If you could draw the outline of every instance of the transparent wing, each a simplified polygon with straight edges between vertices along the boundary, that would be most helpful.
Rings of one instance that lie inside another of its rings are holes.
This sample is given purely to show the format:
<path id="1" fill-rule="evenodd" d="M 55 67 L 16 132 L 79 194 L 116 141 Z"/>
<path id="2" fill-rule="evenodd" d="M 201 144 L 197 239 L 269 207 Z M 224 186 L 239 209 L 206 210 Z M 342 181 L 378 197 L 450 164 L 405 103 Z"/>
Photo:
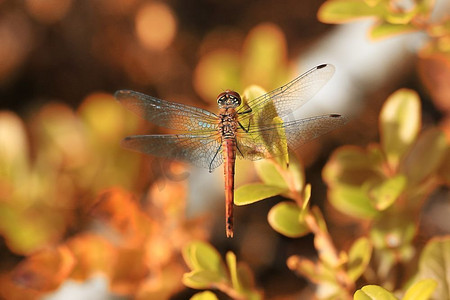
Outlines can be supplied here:
<path id="1" fill-rule="evenodd" d="M 237 141 L 238 153 L 247 159 L 254 160 L 265 158 L 280 156 L 286 154 L 285 148 L 276 146 L 282 143 L 287 143 L 288 147 L 292 149 L 296 149 L 301 145 L 326 133 L 343 125 L 347 122 L 346 118 L 337 114 L 330 114 L 308 118 L 282 123 L 278 123 L 266 125 L 251 129 L 247 132 L 242 131 L 238 135 Z M 284 129 L 284 135 L 279 132 Z"/>
<path id="2" fill-rule="evenodd" d="M 177 130 L 190 131 L 198 130 L 207 131 L 213 131 L 217 130 L 218 119 L 216 115 L 206 110 L 182 104 L 169 102 L 163 100 L 130 90 L 120 90 L 115 93 L 115 96 L 118 101 L 127 108 L 145 119 L 159 126 Z"/>
<path id="3" fill-rule="evenodd" d="M 219 166 L 223 163 L 222 153 L 219 151 L 221 146 L 221 136 L 217 134 L 178 134 L 156 135 L 142 135 L 126 137 L 122 142 L 122 146 L 129 149 L 144 153 L 162 157 L 166 157 L 186 162 L 202 168 L 207 168 L 211 171 Z"/>
<path id="4" fill-rule="evenodd" d="M 333 65 L 329 64 L 324 64 L 315 67 L 286 84 L 268 93 L 254 99 L 248 101 L 247 105 L 244 105 L 238 109 L 238 113 L 242 113 L 252 108 L 250 113 L 240 114 L 240 118 L 245 124 L 245 120 L 251 119 L 259 124 L 270 124 L 275 116 L 282 117 L 286 116 L 299 108 L 309 100 L 319 91 L 321 87 L 327 83 L 334 73 L 335 69 Z"/>

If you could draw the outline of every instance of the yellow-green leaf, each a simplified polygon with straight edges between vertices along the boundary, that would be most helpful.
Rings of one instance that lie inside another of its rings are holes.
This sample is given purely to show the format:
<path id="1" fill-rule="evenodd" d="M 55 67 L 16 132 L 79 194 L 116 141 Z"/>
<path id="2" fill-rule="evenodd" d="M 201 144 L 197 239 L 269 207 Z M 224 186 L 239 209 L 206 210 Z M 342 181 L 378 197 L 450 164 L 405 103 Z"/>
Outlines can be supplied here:
<path id="1" fill-rule="evenodd" d="M 329 191 L 328 196 L 329 200 L 334 207 L 338 210 L 343 213 L 357 218 L 366 219 L 371 219 L 378 215 L 378 211 L 372 206 L 370 199 L 366 193 L 362 188 L 345 185 L 341 184 L 341 185 L 335 187 Z"/>
<path id="2" fill-rule="evenodd" d="M 197 293 L 190 298 L 190 300 L 218 300 L 217 296 L 212 292 L 210 291 L 203 291 L 205 292 L 201 292 Z"/>
<path id="3" fill-rule="evenodd" d="M 401 34 L 403 34 L 413 32 L 418 30 L 418 28 L 411 24 L 394 24 L 387 22 L 385 22 L 381 21 L 373 26 L 370 31 L 370 38 L 374 40 L 386 38 Z"/>
<path id="4" fill-rule="evenodd" d="M 29 171 L 29 159 L 27 135 L 24 122 L 15 114 L 8 111 L 0 111 L 0 179 L 5 179 L 13 186 L 15 182 L 22 187 L 27 179 L 27 174 Z M 12 196 L 5 189 L 4 194 L 9 199 Z"/>
<path id="5" fill-rule="evenodd" d="M 245 89 L 242 94 L 242 101 L 241 106 L 251 108 L 249 107 L 248 106 L 248 101 L 256 98 L 266 93 L 267 91 L 258 85 L 254 85 L 254 84 L 246 88 Z"/>
<path id="6" fill-rule="evenodd" d="M 332 23 L 336 24 L 343 23 L 366 17 L 380 17 L 385 14 L 386 10 L 383 6 L 379 4 L 375 5 L 368 5 L 368 3 L 364 1 L 358 0 L 329 0 L 324 3 L 320 8 L 318 12 L 318 18 L 321 22 L 328 23 Z"/>
<path id="7" fill-rule="evenodd" d="M 370 146 L 365 150 L 359 147 L 351 146 L 344 146 L 335 151 L 321 173 L 324 180 L 329 186 L 342 185 L 340 184 L 359 186 L 363 184 L 367 181 L 379 181 L 383 179 L 382 170 L 382 166 L 384 159 L 382 152 L 377 146 Z"/>
<path id="8" fill-rule="evenodd" d="M 242 295 L 242 299 L 256 300 L 260 300 L 261 296 L 259 292 L 254 288 L 254 282 L 253 275 L 250 269 L 246 264 L 242 263 L 237 264 L 236 256 L 233 252 L 229 251 L 226 254 L 226 260 L 231 280 L 231 284 L 233 288 L 238 294 Z"/>
<path id="9" fill-rule="evenodd" d="M 183 274 L 182 280 L 183 284 L 191 288 L 198 289 L 204 289 L 213 287 L 216 283 L 222 283 L 226 280 L 218 274 L 212 271 L 206 270 L 198 270 Z"/>
<path id="10" fill-rule="evenodd" d="M 287 144 L 287 140 L 283 126 L 277 126 L 277 130 L 262 135 L 261 132 L 249 132 L 247 138 L 253 140 L 250 146 L 246 145 L 245 140 L 242 140 L 239 146 L 241 151 L 248 152 L 261 151 L 261 153 L 257 153 L 262 157 L 272 157 L 276 162 L 282 166 L 288 165 L 289 160 Z M 257 128 L 261 125 L 266 126 L 267 122 L 265 119 L 268 115 L 274 118 L 270 121 L 274 124 L 283 124 L 282 118 L 278 117 L 278 113 L 272 101 L 269 101 L 261 108 L 256 113 L 255 111 L 247 118 L 245 114 L 239 119 L 244 128 L 250 125 L 254 128 Z M 257 86 L 251 86 L 244 91 L 242 99 L 242 107 L 246 109 L 252 109 L 248 104 L 248 101 L 259 96 L 264 90 Z M 258 149 L 253 148 L 254 143 L 258 143 L 265 146 Z"/>
<path id="11" fill-rule="evenodd" d="M 398 213 L 387 210 L 376 219 L 372 226 L 372 230 L 370 232 L 372 242 L 375 248 L 380 249 L 391 249 L 396 248 L 398 249 L 406 245 L 410 244 L 416 233 L 416 223 L 411 219 L 411 215 L 407 213 Z"/>
<path id="12" fill-rule="evenodd" d="M 396 168 L 401 158 L 415 140 L 419 131 L 421 122 L 421 115 L 420 100 L 418 95 L 415 91 L 407 89 L 400 89 L 391 95 L 384 104 L 380 116 L 380 126 L 381 142 L 383 150 L 391 167 Z"/>
<path id="13" fill-rule="evenodd" d="M 288 186 L 286 182 L 275 165 L 276 164 L 272 161 L 267 159 L 263 159 L 255 162 L 255 167 L 258 174 L 258 175 L 265 184 L 272 186 L 276 186 L 282 188 L 288 188 Z"/>
<path id="14" fill-rule="evenodd" d="M 361 237 L 353 243 L 348 255 L 347 272 L 351 280 L 356 281 L 361 275 L 365 270 L 371 258 L 372 246 L 369 240 L 365 237 Z"/>
<path id="15" fill-rule="evenodd" d="M 411 21 L 417 14 L 417 11 L 413 9 L 405 11 L 394 11 L 391 9 L 384 17 L 385 20 L 389 23 L 397 25 L 408 25 Z"/>
<path id="16" fill-rule="evenodd" d="M 241 70 L 239 54 L 234 51 L 222 48 L 208 53 L 202 56 L 194 72 L 194 86 L 196 90 L 202 98 L 208 101 L 212 101 L 216 99 L 218 92 L 226 88 L 238 91 L 241 89 L 241 85 L 239 81 Z"/>
<path id="17" fill-rule="evenodd" d="M 433 299 L 450 299 L 450 285 L 448 284 L 450 281 L 450 236 L 443 237 L 435 238 L 428 242 L 428 243 L 423 250 L 419 262 L 419 269 L 418 278 L 428 279 L 432 279 L 437 282 L 437 287 L 433 294 Z"/>
<path id="18" fill-rule="evenodd" d="M 408 289 L 403 299 L 401 300 L 425 300 L 429 299 L 436 288 L 437 284 L 438 283 L 434 280 L 430 279 L 425 279 L 417 282 Z"/>
<path id="19" fill-rule="evenodd" d="M 249 204 L 265 199 L 284 193 L 289 189 L 276 186 L 267 185 L 262 183 L 253 183 L 251 184 L 244 185 L 238 188 L 235 192 L 235 198 L 234 200 L 236 205 L 245 205 Z"/>
<path id="20" fill-rule="evenodd" d="M 369 191 L 369 195 L 372 200 L 374 207 L 381 211 L 386 209 L 394 203 L 404 190 L 406 186 L 407 181 L 405 176 L 401 175 L 397 175 L 397 176 L 387 179 L 381 182 L 381 183 L 374 187 Z"/>
<path id="21" fill-rule="evenodd" d="M 227 275 L 224 264 L 217 250 L 210 245 L 204 242 L 200 241 L 193 241 L 183 248 L 183 257 L 187 265 L 194 271 L 209 271 L 218 274 L 219 276 L 226 277 Z"/>
<path id="22" fill-rule="evenodd" d="M 423 16 L 430 16 L 428 15 L 432 13 L 432 10 L 436 1 L 434 0 L 418 0 L 417 2 L 416 0 L 416 5 L 415 9 L 417 12 L 419 14 Z"/>
<path id="23" fill-rule="evenodd" d="M 238 263 L 237 266 L 237 277 L 238 275 L 240 285 L 244 291 L 250 291 L 255 288 L 254 287 L 254 280 L 253 275 L 250 269 L 247 264 L 242 263 Z"/>
<path id="24" fill-rule="evenodd" d="M 236 256 L 233 252 L 229 251 L 226 254 L 226 260 L 233 288 L 237 291 L 242 291 L 242 286 L 239 280 L 239 278 L 237 268 L 237 263 Z"/>
<path id="25" fill-rule="evenodd" d="M 308 228 L 304 222 L 302 216 L 302 211 L 295 203 L 285 201 L 278 204 L 271 208 L 268 215 L 268 221 L 272 228 L 276 231 L 286 236 L 294 238 L 303 236 L 309 232 Z"/>
<path id="26" fill-rule="evenodd" d="M 381 287 L 376 285 L 367 285 L 362 288 L 356 291 L 354 295 L 354 300 L 397 300 L 397 299 L 392 293 Z"/>
<path id="27" fill-rule="evenodd" d="M 433 128 L 421 134 L 419 138 L 405 157 L 403 161 L 401 162 L 400 171 L 408 177 L 408 186 L 413 186 L 420 182 L 430 175 L 436 174 L 444 159 L 449 145 L 443 132 L 437 128 Z"/>
<path id="28" fill-rule="evenodd" d="M 311 184 L 307 184 L 304 189 L 303 192 L 303 199 L 302 212 L 308 211 L 307 210 L 308 206 L 309 206 L 311 194 Z"/>
<path id="29" fill-rule="evenodd" d="M 243 69 L 242 78 L 244 85 L 252 84 L 256 84 L 269 89 L 275 88 L 283 84 L 286 80 L 287 70 L 281 66 L 287 65 L 287 49 L 286 40 L 283 32 L 278 26 L 273 23 L 261 23 L 253 28 L 249 33 L 244 44 L 242 56 L 242 65 Z"/>
<path id="30" fill-rule="evenodd" d="M 304 168 L 302 163 L 297 156 L 294 151 L 289 151 L 289 165 L 287 169 L 289 173 L 289 177 L 293 182 L 293 187 L 295 191 L 299 191 L 303 190 L 305 185 L 305 181 Z"/>

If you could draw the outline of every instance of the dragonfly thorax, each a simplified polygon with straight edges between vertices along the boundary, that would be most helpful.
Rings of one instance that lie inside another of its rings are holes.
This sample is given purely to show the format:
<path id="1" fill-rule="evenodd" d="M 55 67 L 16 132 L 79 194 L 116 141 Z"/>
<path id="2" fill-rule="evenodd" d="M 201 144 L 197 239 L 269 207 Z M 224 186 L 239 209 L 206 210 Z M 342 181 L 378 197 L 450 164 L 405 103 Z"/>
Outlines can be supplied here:
<path id="1" fill-rule="evenodd" d="M 219 114 L 219 120 L 220 120 L 218 128 L 220 134 L 225 138 L 234 138 L 237 130 L 238 124 L 236 118 L 236 113 L 235 108 L 231 107 L 227 107 L 229 108 L 221 108 Z"/>
<path id="2" fill-rule="evenodd" d="M 217 100 L 217 101 L 219 108 L 237 108 L 241 103 L 241 98 L 239 94 L 237 92 L 229 90 L 227 90 L 218 95 Z"/>

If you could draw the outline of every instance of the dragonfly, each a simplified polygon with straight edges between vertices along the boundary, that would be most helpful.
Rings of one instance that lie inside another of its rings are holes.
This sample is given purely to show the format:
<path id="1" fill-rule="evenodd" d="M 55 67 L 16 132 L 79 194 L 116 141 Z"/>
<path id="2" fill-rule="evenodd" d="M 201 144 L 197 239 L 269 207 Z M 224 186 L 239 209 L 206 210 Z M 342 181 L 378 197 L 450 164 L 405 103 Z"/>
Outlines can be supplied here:
<path id="1" fill-rule="evenodd" d="M 252 160 L 256 160 L 287 155 L 287 148 L 294 149 L 307 142 L 345 124 L 347 118 L 337 113 L 284 121 L 283 117 L 291 117 L 292 113 L 308 101 L 327 83 L 336 70 L 332 64 L 322 64 L 313 68 L 284 85 L 274 90 L 243 103 L 241 96 L 236 91 L 226 90 L 217 95 L 218 112 L 214 113 L 204 109 L 167 101 L 130 90 L 120 90 L 115 93 L 115 98 L 125 107 L 145 119 L 159 126 L 175 130 L 174 134 L 135 135 L 124 138 L 121 143 L 124 148 L 152 155 L 186 162 L 199 167 L 206 168 L 211 172 L 224 163 L 225 199 L 225 228 L 227 237 L 233 237 L 234 176 L 235 172 L 235 162 L 237 157 Z M 288 147 L 271 147 L 283 143 Z"/>

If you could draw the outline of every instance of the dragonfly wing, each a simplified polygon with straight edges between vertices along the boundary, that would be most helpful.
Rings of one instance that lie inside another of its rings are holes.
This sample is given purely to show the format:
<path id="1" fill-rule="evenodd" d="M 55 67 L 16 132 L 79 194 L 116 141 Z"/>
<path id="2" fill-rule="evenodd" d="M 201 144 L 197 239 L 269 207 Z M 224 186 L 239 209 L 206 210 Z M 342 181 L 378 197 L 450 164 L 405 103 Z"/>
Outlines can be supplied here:
<path id="1" fill-rule="evenodd" d="M 188 131 L 200 130 L 205 131 L 213 131 L 217 130 L 218 119 L 216 115 L 206 110 L 178 103 L 169 102 L 137 92 L 129 90 L 120 90 L 115 93 L 115 97 L 120 103 L 133 112 L 156 125 L 172 129 Z"/>
<path id="2" fill-rule="evenodd" d="M 238 113 L 246 112 L 250 107 L 252 112 L 241 115 L 240 120 L 250 119 L 251 118 L 258 123 L 271 123 L 273 118 L 277 116 L 282 117 L 286 116 L 299 108 L 308 101 L 319 91 L 321 87 L 327 83 L 334 73 L 335 69 L 333 65 L 329 64 L 323 64 L 311 69 L 305 73 L 294 79 L 290 82 L 270 92 L 251 100 L 245 105 L 238 109 Z"/>
<path id="3" fill-rule="evenodd" d="M 332 130 L 342 126 L 347 122 L 346 118 L 337 114 L 330 114 L 286 122 L 276 123 L 262 126 L 256 129 L 252 129 L 247 132 L 240 133 L 237 144 L 242 156 L 247 159 L 254 160 L 265 158 L 280 156 L 286 154 L 286 148 L 281 146 L 285 142 L 290 149 L 295 149 L 309 141 L 318 137 Z"/>
<path id="4" fill-rule="evenodd" d="M 122 142 L 123 147 L 136 151 L 161 157 L 165 157 L 186 162 L 202 168 L 207 168 L 211 171 L 220 166 L 223 162 L 223 158 L 220 152 L 221 142 L 220 134 L 167 134 L 165 135 L 142 135 L 126 137 Z"/>

